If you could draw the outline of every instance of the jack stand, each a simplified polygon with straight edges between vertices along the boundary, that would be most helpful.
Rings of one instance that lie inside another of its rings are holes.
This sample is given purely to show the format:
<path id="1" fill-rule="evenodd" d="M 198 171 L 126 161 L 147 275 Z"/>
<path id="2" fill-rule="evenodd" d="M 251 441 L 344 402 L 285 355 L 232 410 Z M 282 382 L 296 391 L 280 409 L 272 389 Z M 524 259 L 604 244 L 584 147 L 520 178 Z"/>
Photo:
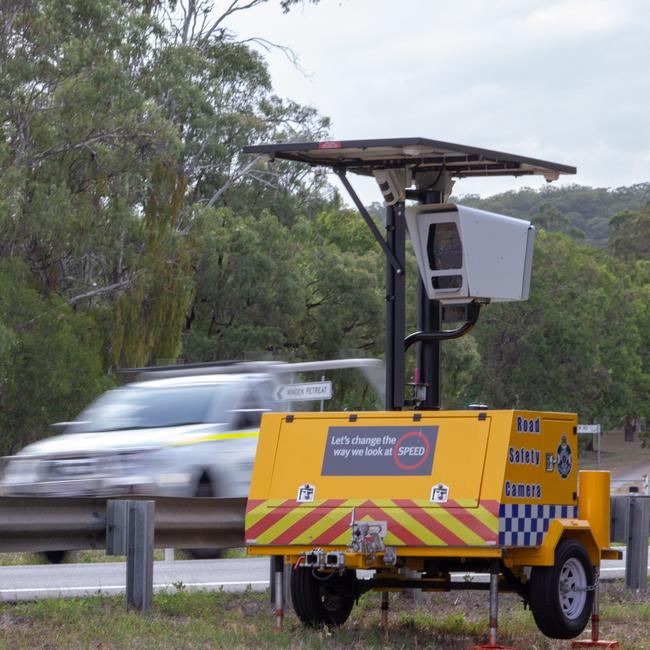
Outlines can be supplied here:
<path id="1" fill-rule="evenodd" d="M 595 586 L 591 621 L 592 621 L 591 640 L 580 640 L 572 642 L 572 648 L 618 648 L 618 642 L 614 640 L 599 640 L 599 625 L 600 621 L 599 610 L 599 569 L 595 569 Z"/>
<path id="2" fill-rule="evenodd" d="M 490 608 L 489 619 L 489 639 L 487 644 L 475 646 L 471 646 L 469 650 L 520 650 L 497 644 L 498 616 L 498 592 L 499 564 L 499 560 L 491 560 L 490 567 L 489 610 Z"/>
<path id="3" fill-rule="evenodd" d="M 279 633 L 282 631 L 284 611 L 284 556 L 273 556 L 274 565 L 275 607 L 274 613 L 275 617 L 275 623 L 274 632 Z"/>
<path id="4" fill-rule="evenodd" d="M 381 625 L 384 630 L 387 630 L 388 626 L 389 599 L 389 593 L 384 590 L 381 594 Z"/>

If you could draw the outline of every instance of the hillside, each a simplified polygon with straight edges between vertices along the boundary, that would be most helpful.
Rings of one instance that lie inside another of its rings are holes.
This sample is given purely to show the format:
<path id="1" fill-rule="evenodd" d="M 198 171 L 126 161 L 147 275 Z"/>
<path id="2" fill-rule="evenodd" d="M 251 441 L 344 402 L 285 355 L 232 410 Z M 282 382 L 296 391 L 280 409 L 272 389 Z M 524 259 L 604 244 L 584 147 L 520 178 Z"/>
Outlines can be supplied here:
<path id="1" fill-rule="evenodd" d="M 452 198 L 451 200 L 480 208 L 534 221 L 541 217 L 552 221 L 548 229 L 555 230 L 562 230 L 595 245 L 605 246 L 608 236 L 608 222 L 611 217 L 622 212 L 629 211 L 636 212 L 650 201 L 650 182 L 615 189 L 603 188 L 594 188 L 578 185 L 559 187 L 550 185 L 539 190 L 524 188 L 518 191 L 511 191 L 484 198 L 470 194 Z"/>

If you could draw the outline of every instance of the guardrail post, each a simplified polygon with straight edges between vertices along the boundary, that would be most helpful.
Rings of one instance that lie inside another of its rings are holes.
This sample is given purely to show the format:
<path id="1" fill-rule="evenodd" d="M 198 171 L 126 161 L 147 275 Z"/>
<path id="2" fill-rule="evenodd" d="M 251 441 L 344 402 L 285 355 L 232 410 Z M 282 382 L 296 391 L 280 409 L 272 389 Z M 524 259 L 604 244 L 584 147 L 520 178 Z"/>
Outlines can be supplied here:
<path id="1" fill-rule="evenodd" d="M 155 501 L 108 500 L 106 512 L 106 555 L 126 555 L 126 603 L 127 611 L 133 609 L 147 614 L 151 609 L 153 593 L 153 566 Z"/>
<path id="2" fill-rule="evenodd" d="M 637 496 L 629 498 L 629 512 L 627 540 L 626 567 L 626 588 L 646 591 L 648 586 L 648 546 L 650 534 L 650 498 Z"/>
<path id="3" fill-rule="evenodd" d="M 126 591 L 127 611 L 133 609 L 147 614 L 151 609 L 153 594 L 153 566 L 155 501 L 128 501 L 128 544 L 127 548 Z"/>
<path id="4" fill-rule="evenodd" d="M 610 496 L 610 542 L 627 544 L 630 508 L 629 501 L 630 497 L 620 496 Z"/>
<path id="5" fill-rule="evenodd" d="M 112 556 L 125 556 L 127 552 L 128 509 L 129 501 L 123 500 L 108 500 L 106 508 L 106 554 Z"/>

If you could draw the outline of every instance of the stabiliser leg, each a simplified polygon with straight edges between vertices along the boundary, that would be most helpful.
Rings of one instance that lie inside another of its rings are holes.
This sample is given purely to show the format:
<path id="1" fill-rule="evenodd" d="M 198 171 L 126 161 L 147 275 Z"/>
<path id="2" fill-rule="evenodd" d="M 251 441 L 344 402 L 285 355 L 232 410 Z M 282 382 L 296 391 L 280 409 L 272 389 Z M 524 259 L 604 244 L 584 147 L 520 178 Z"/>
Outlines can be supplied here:
<path id="1" fill-rule="evenodd" d="M 520 650 L 517 648 L 512 648 L 508 646 L 499 645 L 497 642 L 498 632 L 498 584 L 500 568 L 498 559 L 493 559 L 490 563 L 489 603 L 489 638 L 487 644 L 475 646 L 471 646 L 469 650 L 486 650 L 490 649 L 495 650 Z"/>
<path id="2" fill-rule="evenodd" d="M 593 605 L 591 623 L 592 621 L 591 635 L 591 639 L 587 640 L 572 641 L 572 648 L 618 648 L 618 642 L 614 640 L 599 640 L 599 625 L 600 621 L 599 610 L 599 569 L 595 569 L 595 581 Z"/>
<path id="3" fill-rule="evenodd" d="M 274 631 L 278 633 L 282 631 L 284 611 L 284 556 L 274 556 L 273 560 L 274 568 L 275 603 L 274 604 L 275 624 Z"/>
<path id="4" fill-rule="evenodd" d="M 388 626 L 389 598 L 389 593 L 384 590 L 381 594 L 381 626 L 386 630 Z"/>

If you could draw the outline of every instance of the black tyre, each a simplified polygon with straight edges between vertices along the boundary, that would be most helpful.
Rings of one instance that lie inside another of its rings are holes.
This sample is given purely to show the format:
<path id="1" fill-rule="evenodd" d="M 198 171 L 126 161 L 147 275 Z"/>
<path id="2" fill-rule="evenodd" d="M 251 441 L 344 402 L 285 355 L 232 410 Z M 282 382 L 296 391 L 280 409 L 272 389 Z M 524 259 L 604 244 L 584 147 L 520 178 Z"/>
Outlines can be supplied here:
<path id="1" fill-rule="evenodd" d="M 534 619 L 541 632 L 550 638 L 563 639 L 574 638 L 583 631 L 589 619 L 593 604 L 594 570 L 589 557 L 583 545 L 575 539 L 564 539 L 558 545 L 555 552 L 555 564 L 551 567 L 533 567 L 529 587 L 529 600 Z"/>
<path id="2" fill-rule="evenodd" d="M 42 554 L 48 562 L 54 564 L 58 564 L 62 563 L 65 558 L 68 552 L 64 550 L 58 550 L 56 551 L 44 551 Z"/>
<path id="3" fill-rule="evenodd" d="M 187 552 L 195 559 L 217 559 L 223 556 L 223 549 L 198 548 L 200 549 L 188 549 Z M 195 496 L 203 498 L 215 496 L 211 481 L 204 476 L 199 483 L 196 490 Z"/>
<path id="4" fill-rule="evenodd" d="M 302 567 L 297 569 L 293 569 L 291 575 L 291 592 L 293 607 L 298 617 L 303 624 L 310 627 L 331 626 L 342 626 L 350 615 L 356 596 L 355 590 L 356 576 L 353 571 L 345 571 L 342 576 L 337 573 L 321 573 L 309 568 Z"/>

